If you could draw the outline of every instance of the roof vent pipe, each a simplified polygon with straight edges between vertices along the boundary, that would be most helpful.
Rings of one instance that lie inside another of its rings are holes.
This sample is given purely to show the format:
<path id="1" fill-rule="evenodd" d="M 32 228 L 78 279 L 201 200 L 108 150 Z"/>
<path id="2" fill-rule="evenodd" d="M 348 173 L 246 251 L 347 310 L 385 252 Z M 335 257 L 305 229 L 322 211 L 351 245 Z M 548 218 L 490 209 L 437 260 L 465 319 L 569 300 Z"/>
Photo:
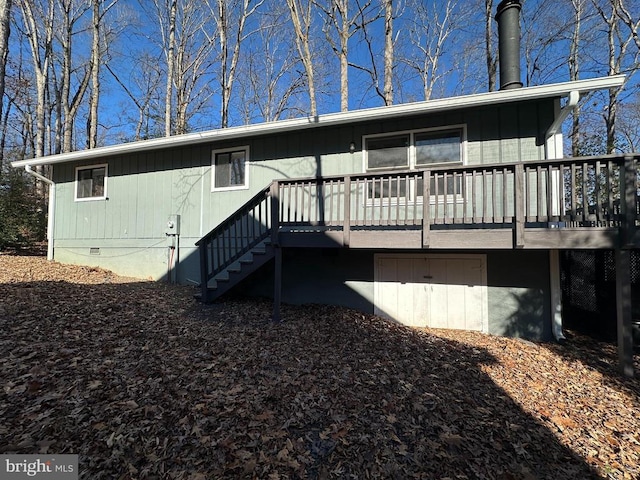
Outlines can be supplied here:
<path id="1" fill-rule="evenodd" d="M 520 88 L 523 86 L 520 73 L 520 11 L 522 7 L 520 0 L 503 0 L 498 6 L 495 18 L 498 23 L 499 49 L 500 90 Z"/>

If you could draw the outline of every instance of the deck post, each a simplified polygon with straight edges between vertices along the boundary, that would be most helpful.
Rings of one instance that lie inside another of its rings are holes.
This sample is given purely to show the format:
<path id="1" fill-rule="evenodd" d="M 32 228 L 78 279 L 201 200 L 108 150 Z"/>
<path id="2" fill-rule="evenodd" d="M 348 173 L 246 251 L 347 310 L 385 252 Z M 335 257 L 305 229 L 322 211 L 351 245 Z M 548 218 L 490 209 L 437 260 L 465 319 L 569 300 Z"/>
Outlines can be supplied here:
<path id="1" fill-rule="evenodd" d="M 273 181 L 270 187 L 270 191 L 271 207 L 270 217 L 271 239 L 272 245 L 277 246 L 279 243 L 279 218 L 280 212 L 279 189 L 279 181 Z"/>
<path id="2" fill-rule="evenodd" d="M 515 165 L 514 176 L 514 248 L 523 248 L 525 245 L 524 233 L 525 217 L 524 194 L 525 172 L 524 166 L 521 162 Z"/>
<path id="3" fill-rule="evenodd" d="M 282 249 L 279 243 L 279 229 L 280 225 L 279 220 L 280 212 L 279 189 L 279 181 L 274 181 L 271 185 L 270 189 L 271 205 L 270 228 L 271 226 L 271 242 L 274 249 L 275 272 L 274 275 L 274 290 L 273 309 L 272 322 L 280 322 L 281 318 L 280 311 L 282 287 Z"/>
<path id="4" fill-rule="evenodd" d="M 634 377 L 633 350 L 633 333 L 632 329 L 633 315 L 633 308 L 631 294 L 631 251 L 635 234 L 636 198 L 637 187 L 636 182 L 637 174 L 635 169 L 633 156 L 625 156 L 620 172 L 621 190 L 621 235 L 620 247 L 615 250 L 617 322 L 618 351 L 619 367 L 622 374 L 628 377 Z"/>
<path id="5" fill-rule="evenodd" d="M 272 321 L 278 323 L 281 321 L 281 313 L 280 313 L 282 289 L 282 249 L 280 245 L 275 245 L 275 255 L 274 259 L 275 263 L 274 286 L 273 312 Z"/>
<path id="6" fill-rule="evenodd" d="M 430 187 L 431 173 L 428 169 L 423 172 L 423 190 L 422 195 L 423 199 L 422 208 L 423 223 L 422 236 L 422 248 L 429 248 L 430 242 Z"/>
<path id="7" fill-rule="evenodd" d="M 350 246 L 351 208 L 351 177 L 346 175 L 344 182 L 344 209 L 343 232 L 343 246 L 348 247 Z"/>
<path id="8" fill-rule="evenodd" d="M 621 166 L 620 176 L 621 186 L 621 211 L 622 219 L 621 244 L 623 248 L 629 248 L 633 243 L 635 234 L 635 230 L 637 186 L 637 174 L 634 165 L 634 157 L 627 154 L 624 158 L 624 162 Z"/>
<path id="9" fill-rule="evenodd" d="M 208 302 L 208 267 L 207 269 L 208 262 L 207 249 L 207 245 L 205 241 L 201 241 L 199 246 L 200 274 L 201 280 L 200 284 L 201 292 L 201 300 L 204 304 Z"/>
<path id="10" fill-rule="evenodd" d="M 631 278 L 631 250 L 618 248 L 615 252 L 616 286 L 617 320 L 618 353 L 619 367 L 622 374 L 628 377 L 634 377 L 633 352 L 632 321 Z"/>

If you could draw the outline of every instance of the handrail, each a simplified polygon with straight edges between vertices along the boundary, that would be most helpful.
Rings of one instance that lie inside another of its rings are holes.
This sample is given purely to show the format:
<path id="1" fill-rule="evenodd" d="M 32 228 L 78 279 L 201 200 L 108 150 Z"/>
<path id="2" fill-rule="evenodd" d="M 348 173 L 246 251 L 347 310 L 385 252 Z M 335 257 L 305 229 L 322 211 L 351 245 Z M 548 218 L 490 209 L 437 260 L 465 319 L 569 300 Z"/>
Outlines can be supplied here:
<path id="1" fill-rule="evenodd" d="M 228 217 L 195 243 L 197 247 L 203 242 L 205 242 L 228 227 L 232 223 L 234 219 L 241 215 L 243 211 L 249 211 L 264 199 L 268 196 L 270 188 L 269 186 L 258 193 Z"/>
<path id="2" fill-rule="evenodd" d="M 202 299 L 206 301 L 208 282 L 218 274 L 249 252 L 270 235 L 270 187 L 260 191 L 246 203 L 208 233 L 196 242 L 200 255 L 201 291 Z"/>
<path id="3" fill-rule="evenodd" d="M 360 228 L 421 228 L 423 232 L 423 246 L 428 247 L 430 227 L 464 224 L 466 228 L 513 227 L 515 247 L 524 246 L 524 226 L 573 227 L 621 227 L 625 239 L 633 238 L 638 227 L 640 202 L 640 154 L 631 154 L 473 165 L 440 166 L 421 170 L 401 170 L 333 176 L 278 180 L 262 190 L 196 243 L 200 250 L 203 295 L 208 281 L 270 236 L 273 245 L 277 245 L 280 229 L 338 229 L 343 231 L 343 244 L 348 246 L 350 231 Z"/>

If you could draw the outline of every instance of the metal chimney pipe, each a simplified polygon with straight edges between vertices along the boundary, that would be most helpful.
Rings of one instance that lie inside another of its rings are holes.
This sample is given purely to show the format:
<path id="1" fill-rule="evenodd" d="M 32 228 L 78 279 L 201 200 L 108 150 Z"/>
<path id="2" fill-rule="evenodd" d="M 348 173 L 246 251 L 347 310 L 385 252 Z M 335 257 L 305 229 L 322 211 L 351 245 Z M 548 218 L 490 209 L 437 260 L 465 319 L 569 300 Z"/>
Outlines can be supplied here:
<path id="1" fill-rule="evenodd" d="M 522 6 L 520 0 L 503 0 L 498 6 L 495 18 L 498 23 L 499 47 L 500 90 L 520 88 L 524 85 L 521 80 L 520 65 L 520 13 Z"/>

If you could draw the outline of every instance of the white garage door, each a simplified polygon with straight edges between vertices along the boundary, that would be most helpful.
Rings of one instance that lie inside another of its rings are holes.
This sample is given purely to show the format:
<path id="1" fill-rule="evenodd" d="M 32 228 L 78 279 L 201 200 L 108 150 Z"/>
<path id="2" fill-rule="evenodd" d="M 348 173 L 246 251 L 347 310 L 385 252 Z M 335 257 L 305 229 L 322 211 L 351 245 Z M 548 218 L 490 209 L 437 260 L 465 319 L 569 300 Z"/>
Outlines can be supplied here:
<path id="1" fill-rule="evenodd" d="M 446 328 L 487 331 L 488 326 L 486 275 L 486 255 L 430 255 L 380 254 L 375 256 L 375 313 L 407 325 L 423 327 Z"/>

